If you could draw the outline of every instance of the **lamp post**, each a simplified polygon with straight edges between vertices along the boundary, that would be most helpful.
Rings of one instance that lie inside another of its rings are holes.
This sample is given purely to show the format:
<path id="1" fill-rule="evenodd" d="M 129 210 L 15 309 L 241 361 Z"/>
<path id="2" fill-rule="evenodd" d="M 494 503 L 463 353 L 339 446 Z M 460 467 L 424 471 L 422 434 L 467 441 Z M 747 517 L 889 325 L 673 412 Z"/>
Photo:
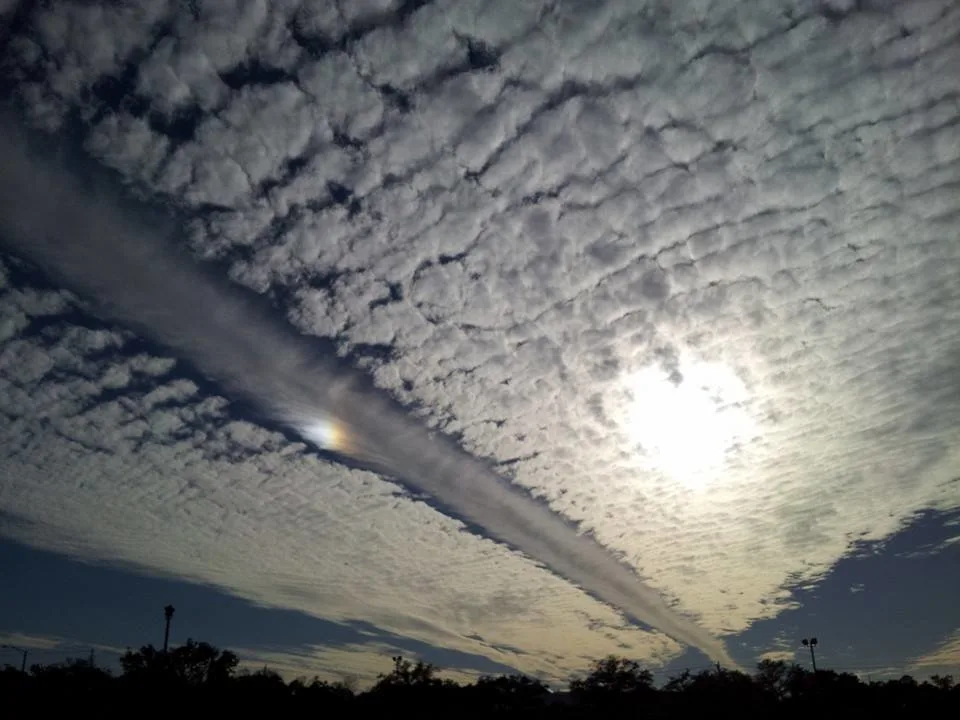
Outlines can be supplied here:
<path id="1" fill-rule="evenodd" d="M 806 638 L 802 639 L 802 645 L 809 648 L 810 653 L 813 672 L 816 673 L 817 671 L 815 656 L 815 652 L 814 648 L 818 645 L 818 641 L 816 637 L 812 637 L 808 639 Z"/>
<path id="2" fill-rule="evenodd" d="M 27 649 L 12 645 L 4 644 L 0 646 L 1 648 L 7 649 L 16 651 L 22 653 L 21 660 L 21 672 L 26 672 L 26 665 L 28 653 L 28 649 Z"/>
<path id="3" fill-rule="evenodd" d="M 164 606 L 165 628 L 163 651 L 166 654 L 168 650 L 170 626 L 171 620 L 175 610 L 174 606 L 170 605 Z"/>

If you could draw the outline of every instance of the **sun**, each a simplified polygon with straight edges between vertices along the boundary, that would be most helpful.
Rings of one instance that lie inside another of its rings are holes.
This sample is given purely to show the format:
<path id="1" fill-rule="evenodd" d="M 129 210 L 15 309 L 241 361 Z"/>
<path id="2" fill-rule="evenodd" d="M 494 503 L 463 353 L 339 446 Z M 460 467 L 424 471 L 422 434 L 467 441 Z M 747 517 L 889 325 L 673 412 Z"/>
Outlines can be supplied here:
<path id="1" fill-rule="evenodd" d="M 701 487 L 715 477 L 732 451 L 751 434 L 752 424 L 744 406 L 748 398 L 747 389 L 734 372 L 724 365 L 708 363 L 690 363 L 672 374 L 658 367 L 648 367 L 629 377 L 626 383 L 627 405 L 624 421 L 624 430 L 630 441 L 641 448 L 645 457 L 659 470 L 690 487 Z"/>

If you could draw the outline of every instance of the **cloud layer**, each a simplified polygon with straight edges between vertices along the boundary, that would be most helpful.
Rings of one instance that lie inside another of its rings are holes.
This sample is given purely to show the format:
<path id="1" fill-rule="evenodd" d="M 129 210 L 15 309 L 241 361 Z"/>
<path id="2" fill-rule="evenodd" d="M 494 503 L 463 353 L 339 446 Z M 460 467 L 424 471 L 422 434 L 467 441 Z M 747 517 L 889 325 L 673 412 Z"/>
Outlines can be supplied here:
<path id="1" fill-rule="evenodd" d="M 938 647 L 928 654 L 914 660 L 913 667 L 920 672 L 932 670 L 954 672 L 960 668 L 960 630 L 954 632 Z"/>
<path id="2" fill-rule="evenodd" d="M 0 149 L 8 161 L 0 182 L 0 229 L 13 246 L 92 300 L 110 316 L 128 323 L 192 361 L 201 370 L 252 400 L 279 420 L 295 428 L 318 417 L 345 427 L 348 444 L 367 449 L 357 456 L 360 461 L 375 460 L 372 467 L 428 493 L 487 534 L 512 545 L 615 607 L 726 664 L 734 664 L 722 644 L 684 617 L 669 608 L 657 593 L 644 586 L 630 570 L 593 542 L 449 442 L 436 439 L 419 423 L 375 394 L 357 389 L 353 373 L 331 365 L 328 358 L 309 352 L 296 334 L 284 331 L 238 294 L 229 292 L 176 257 L 145 223 L 136 221 L 107 200 L 89 192 L 46 159 L 22 151 L 27 140 L 7 124 Z"/>
<path id="3" fill-rule="evenodd" d="M 5 61 L 20 105 L 37 127 L 68 130 L 135 192 L 173 205 L 192 229 L 186 251 L 222 264 L 231 279 L 267 296 L 301 332 L 330 339 L 344 359 L 370 371 L 377 385 L 590 533 L 712 633 L 737 632 L 790 606 L 789 586 L 815 583 L 860 539 L 882 539 L 920 509 L 957 507 L 955 436 L 960 414 L 955 358 L 960 350 L 958 108 L 960 11 L 949 2 L 862 3 L 757 3 L 678 7 L 671 3 L 522 3 L 353 3 L 341 13 L 330 3 L 199 4 L 193 16 L 164 1 L 122 8 L 66 3 L 18 15 Z M 752 427 L 696 487 L 682 481 L 630 434 L 632 378 L 652 368 L 674 379 L 692 377 L 705 365 L 726 367 L 746 390 L 736 406 Z M 16 511 L 71 536 L 46 508 L 64 489 L 50 486 Z M 150 565 L 119 536 L 99 549 Z M 235 570 L 231 588 L 253 594 L 249 578 Z"/>
<path id="4" fill-rule="evenodd" d="M 372 474 L 325 461 L 302 444 L 233 417 L 227 400 L 206 393 L 176 372 L 175 361 L 138 350 L 136 338 L 114 329 L 78 326 L 69 320 L 75 300 L 62 292 L 7 289 L 3 305 L 24 329 L 6 342 L 1 358 L 0 409 L 8 420 L 0 437 L 7 452 L 1 489 L 3 532 L 32 545 L 171 577 L 215 585 L 268 606 L 296 609 L 339 622 L 358 621 L 434 645 L 484 655 L 510 666 L 557 679 L 574 672 L 585 659 L 620 647 L 666 659 L 679 650 L 668 638 L 627 625 L 621 616 L 515 552 L 466 532 L 466 528 Z M 132 636 L 127 642 L 135 647 L 144 639 Z M 568 628 L 561 638 L 552 631 L 557 627 Z"/>

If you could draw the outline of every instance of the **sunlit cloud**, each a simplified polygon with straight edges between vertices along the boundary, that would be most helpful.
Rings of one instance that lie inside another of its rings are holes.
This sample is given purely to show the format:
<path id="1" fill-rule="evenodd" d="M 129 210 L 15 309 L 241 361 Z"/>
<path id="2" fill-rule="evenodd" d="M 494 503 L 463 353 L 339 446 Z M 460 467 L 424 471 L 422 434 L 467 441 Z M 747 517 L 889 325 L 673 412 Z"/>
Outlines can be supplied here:
<path id="1" fill-rule="evenodd" d="M 34 545 L 212 584 L 269 606 L 295 608 L 336 621 L 360 618 L 400 633 L 560 678 L 605 652 L 628 652 L 658 666 L 683 651 L 678 642 L 628 624 L 625 616 L 524 556 L 473 533 L 504 519 L 502 507 L 459 523 L 384 480 L 384 445 L 368 443 L 380 406 L 361 404 L 368 426 L 340 411 L 334 384 L 316 382 L 313 364 L 293 364 L 277 384 L 278 337 L 313 336 L 363 373 L 391 409 L 405 408 L 478 473 L 450 473 L 467 507 L 485 508 L 473 493 L 490 470 L 639 576 L 653 599 L 721 641 L 797 605 L 794 588 L 812 589 L 862 543 L 890 538 L 921 510 L 957 508 L 960 320 L 956 113 L 959 7 L 947 2 L 878 3 L 867 12 L 825 13 L 822 3 L 745 1 L 732 12 L 682 2 L 651 14 L 630 3 L 420 3 L 411 12 L 364 14 L 362 3 L 327 15 L 304 3 L 185 9 L 164 0 L 147 4 L 67 2 L 24 4 L 3 55 L 16 109 L 33 128 L 73 139 L 125 189 L 175 212 L 179 224 L 145 221 L 163 249 L 175 248 L 229 293 L 237 284 L 264 297 L 259 316 L 241 306 L 212 333 L 167 333 L 168 346 L 219 366 L 250 359 L 242 378 L 284 410 L 248 418 L 170 352 L 133 350 L 128 330 L 83 327 L 84 308 L 62 291 L 22 287 L 11 270 L 0 308 L 2 435 L 11 452 L 0 486 L 0 506 L 12 534 Z M 144 292 L 143 316 L 215 317 L 216 294 L 197 300 L 206 284 L 190 281 L 163 303 L 145 292 L 170 275 L 117 272 L 78 245 L 69 248 L 98 271 Z M 391 431 L 388 449 L 422 484 L 439 456 Z M 47 203 L 55 183 L 16 183 L 8 223 L 31 191 Z M 80 225 L 41 211 L 47 238 Z M 882 602 L 883 588 L 872 582 L 855 598 Z M 489 62 L 477 68 L 469 47 L 489 47 Z M 917 551 L 915 558 L 956 548 L 949 540 Z M 241 353 L 230 350 L 237 327 L 250 332 Z M 335 463 L 334 456 L 372 468 L 364 472 Z M 522 540 L 564 537 L 534 530 Z M 289 436 L 270 429 L 279 415 Z"/>
<path id="2" fill-rule="evenodd" d="M 302 430 L 305 437 L 314 442 L 320 447 L 327 450 L 349 453 L 349 442 L 345 431 L 334 419 L 322 417 L 303 425 Z"/>
<path id="3" fill-rule="evenodd" d="M 775 662 L 782 662 L 793 663 L 796 659 L 796 652 L 785 650 L 773 650 L 771 651 L 765 652 L 758 656 L 758 660 L 765 660 Z"/>
<path id="4" fill-rule="evenodd" d="M 939 646 L 929 653 L 913 660 L 912 666 L 918 670 L 929 670 L 935 668 L 952 672 L 960 672 L 960 628 L 943 641 Z"/>
<path id="5" fill-rule="evenodd" d="M 625 431 L 631 442 L 649 458 L 652 469 L 661 471 L 685 485 L 696 487 L 716 479 L 722 474 L 724 462 L 740 443 L 748 441 L 755 428 L 743 406 L 748 401 L 748 393 L 742 382 L 732 371 L 722 365 L 694 362 L 679 366 L 671 372 L 658 367 L 649 367 L 629 377 L 625 382 L 628 407 L 624 419 Z"/>

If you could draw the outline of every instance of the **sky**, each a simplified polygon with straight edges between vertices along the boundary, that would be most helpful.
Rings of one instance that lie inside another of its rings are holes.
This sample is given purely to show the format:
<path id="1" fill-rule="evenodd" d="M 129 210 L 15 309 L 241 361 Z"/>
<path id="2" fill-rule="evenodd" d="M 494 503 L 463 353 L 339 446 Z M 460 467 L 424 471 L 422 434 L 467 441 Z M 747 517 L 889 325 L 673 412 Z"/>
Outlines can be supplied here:
<path id="1" fill-rule="evenodd" d="M 609 653 L 636 658 L 662 680 L 681 668 L 751 667 L 764 657 L 810 663 L 800 639 L 817 636 L 818 665 L 877 677 L 960 671 L 960 149 L 960 7 L 948 1 L 643 2 L 362 0 L 0 3 L 0 646 L 0 664 L 94 656 L 112 668 L 124 649 L 163 643 L 163 605 L 173 603 L 172 643 L 198 638 L 236 651 L 246 665 L 367 685 L 399 654 L 431 661 L 456 680 L 519 671 L 558 685 Z"/>

